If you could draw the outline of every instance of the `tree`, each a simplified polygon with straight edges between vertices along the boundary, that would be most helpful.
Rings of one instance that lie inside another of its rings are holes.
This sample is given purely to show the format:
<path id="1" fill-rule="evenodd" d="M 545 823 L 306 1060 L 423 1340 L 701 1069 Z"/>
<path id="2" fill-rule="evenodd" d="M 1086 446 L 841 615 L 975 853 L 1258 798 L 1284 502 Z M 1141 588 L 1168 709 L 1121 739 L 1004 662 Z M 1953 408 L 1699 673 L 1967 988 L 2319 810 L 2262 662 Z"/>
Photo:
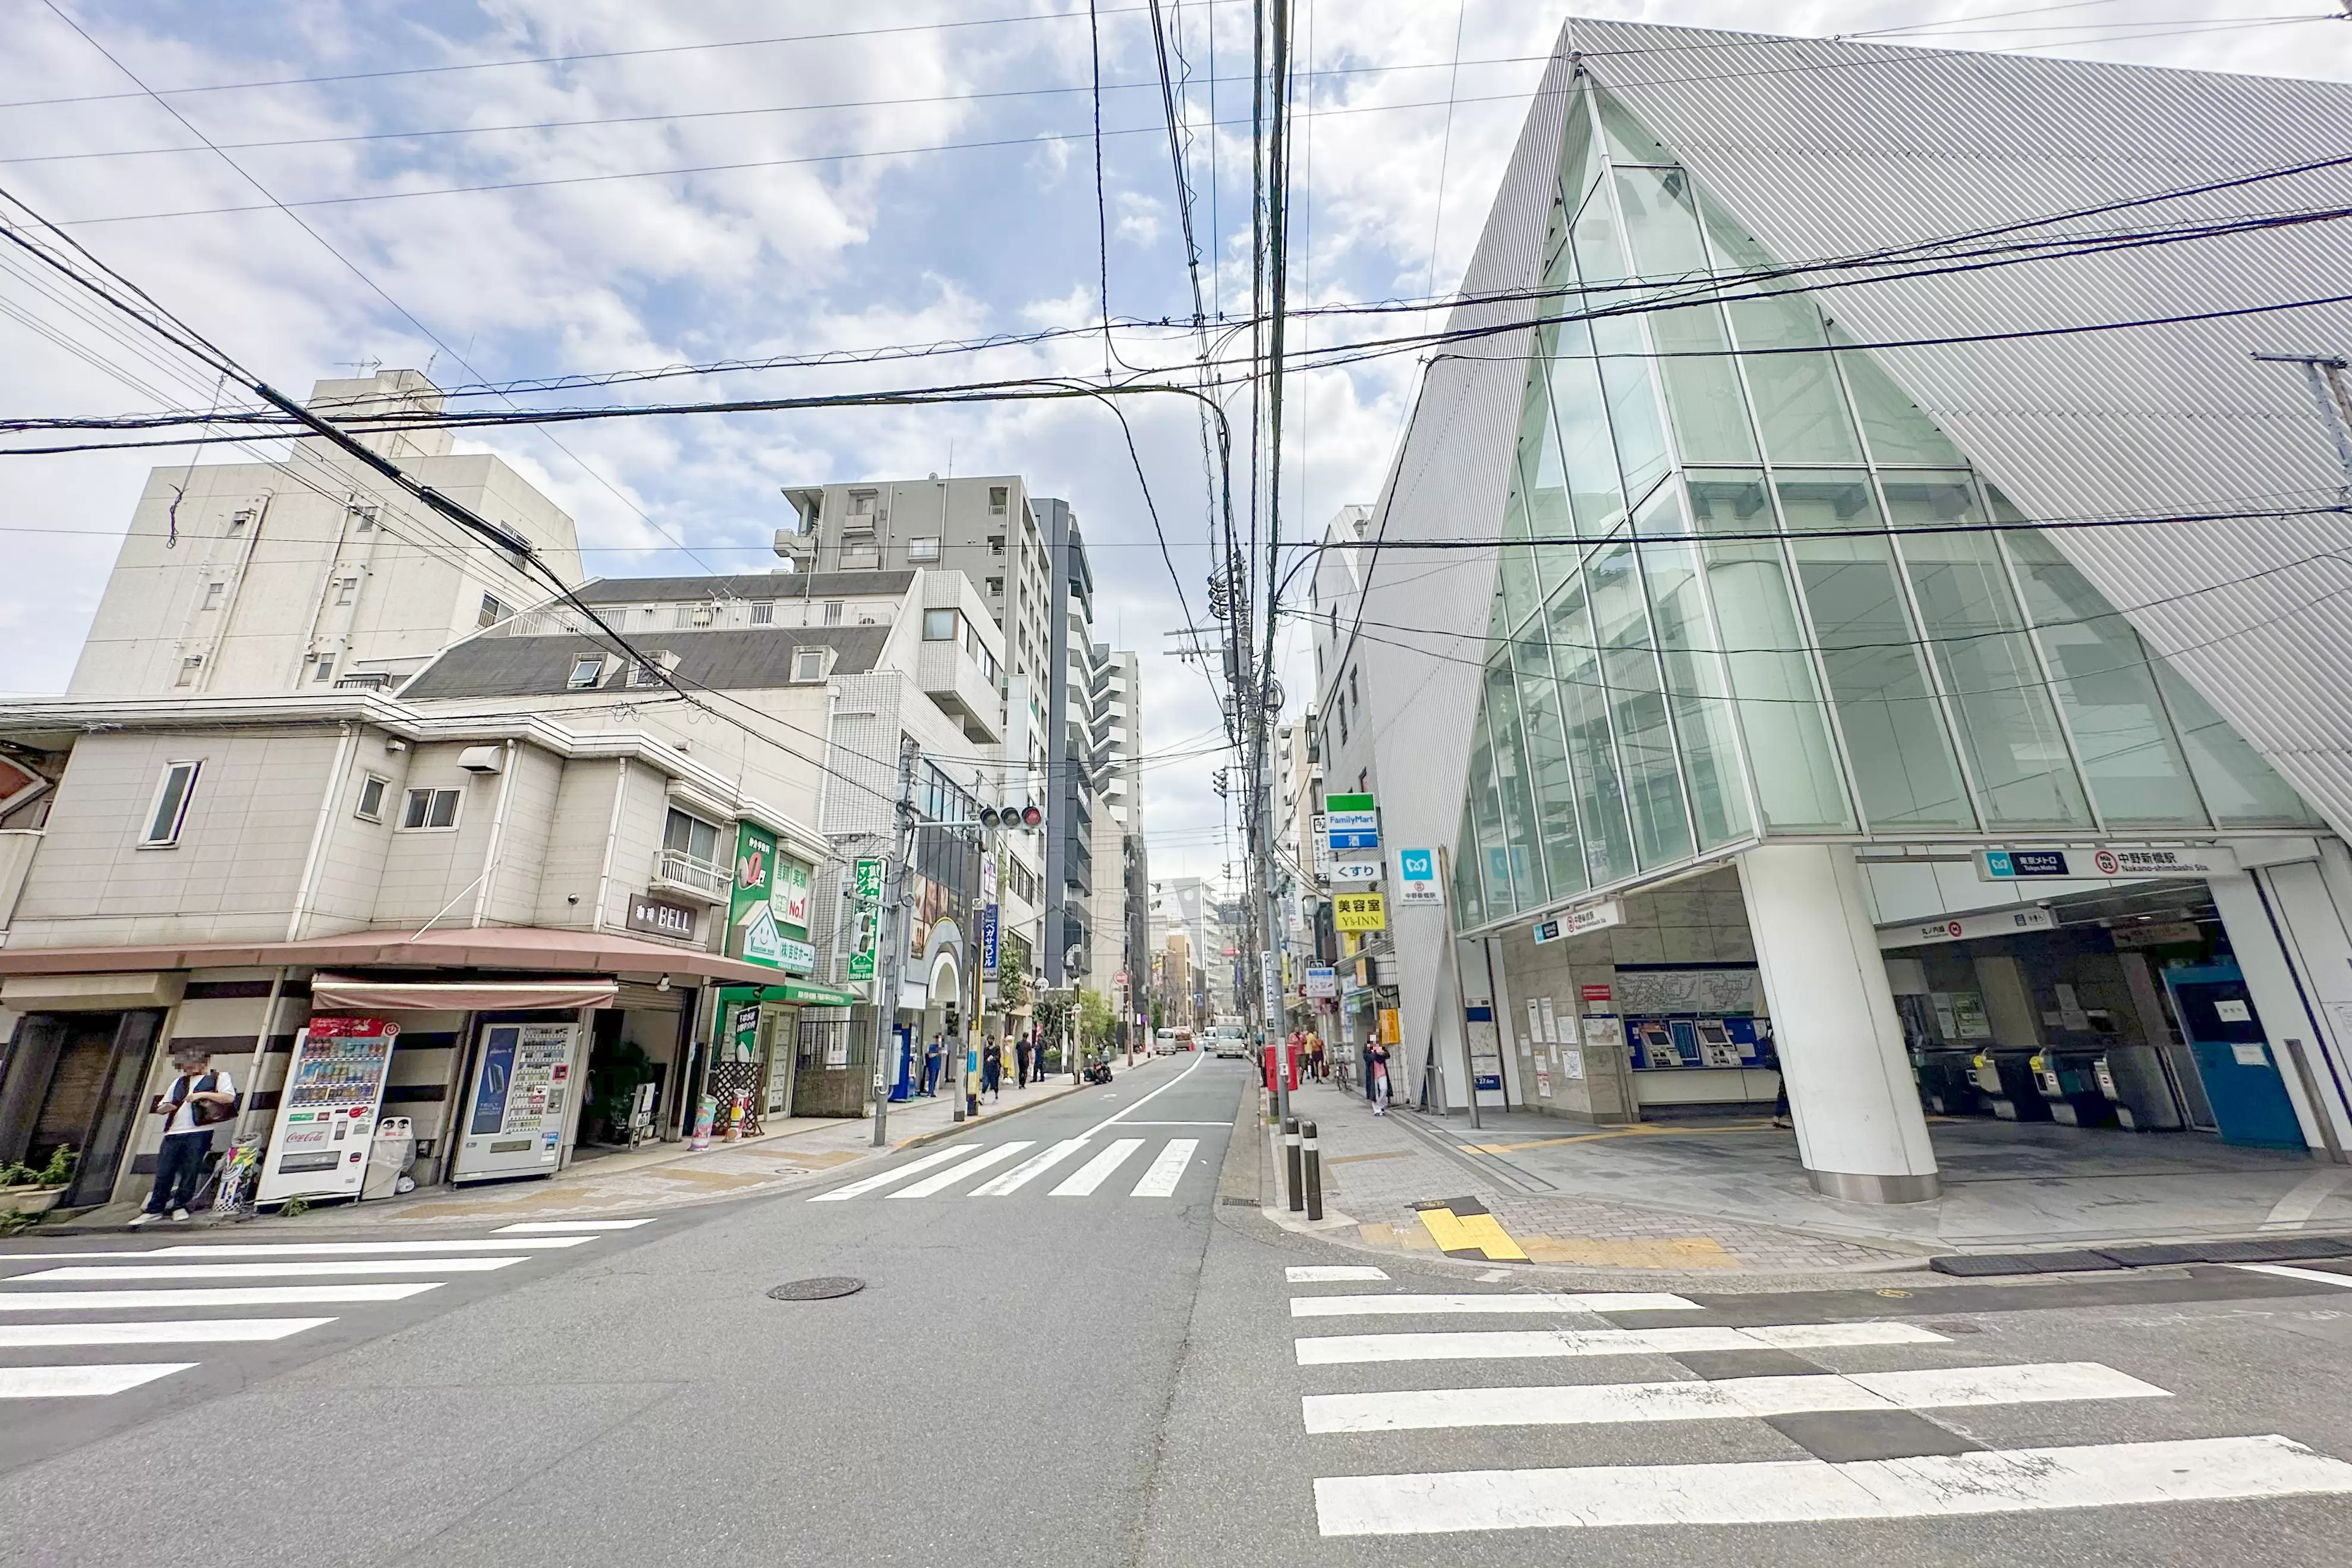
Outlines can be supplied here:
<path id="1" fill-rule="evenodd" d="M 1030 952 L 1026 940 L 1018 933 L 1007 931 L 1001 937 L 998 981 L 1000 1008 L 1006 1012 L 1015 1011 L 1028 1000 L 1030 995 L 1029 973 Z"/>
<path id="2" fill-rule="evenodd" d="M 1091 988 L 1080 987 L 1078 993 L 1078 1025 L 1082 1040 L 1087 1047 L 1093 1050 L 1105 1050 L 1109 1047 L 1116 1029 L 1116 1014 L 1108 997 Z"/>

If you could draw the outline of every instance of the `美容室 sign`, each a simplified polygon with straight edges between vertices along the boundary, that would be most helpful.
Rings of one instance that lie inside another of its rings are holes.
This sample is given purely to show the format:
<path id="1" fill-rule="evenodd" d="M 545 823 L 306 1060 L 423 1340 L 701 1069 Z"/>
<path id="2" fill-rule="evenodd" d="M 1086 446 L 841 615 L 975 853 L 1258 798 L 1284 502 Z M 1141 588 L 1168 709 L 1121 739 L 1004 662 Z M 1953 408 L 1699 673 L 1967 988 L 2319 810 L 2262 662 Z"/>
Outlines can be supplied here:
<path id="1" fill-rule="evenodd" d="M 1341 931 L 1373 931 L 1386 929 L 1384 897 L 1378 893 L 1339 893 L 1332 897 L 1335 929 Z"/>

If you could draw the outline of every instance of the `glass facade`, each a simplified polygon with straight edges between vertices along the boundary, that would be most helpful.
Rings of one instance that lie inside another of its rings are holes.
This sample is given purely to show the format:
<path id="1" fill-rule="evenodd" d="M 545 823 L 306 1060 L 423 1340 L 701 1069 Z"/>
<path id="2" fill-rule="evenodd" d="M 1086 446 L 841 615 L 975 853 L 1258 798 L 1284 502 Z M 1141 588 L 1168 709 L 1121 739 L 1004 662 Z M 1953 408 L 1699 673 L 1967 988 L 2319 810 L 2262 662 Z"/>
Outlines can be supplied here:
<path id="1" fill-rule="evenodd" d="M 1881 366 L 1835 330 L 1807 293 L 1776 280 L 1774 259 L 1624 107 L 1588 83 L 1570 107 L 1545 269 L 1547 316 L 1527 379 L 1454 871 L 1456 910 L 1466 926 L 1549 906 L 1768 836 L 1954 834 L 2315 826 L 2318 818 L 1993 485 Z"/>

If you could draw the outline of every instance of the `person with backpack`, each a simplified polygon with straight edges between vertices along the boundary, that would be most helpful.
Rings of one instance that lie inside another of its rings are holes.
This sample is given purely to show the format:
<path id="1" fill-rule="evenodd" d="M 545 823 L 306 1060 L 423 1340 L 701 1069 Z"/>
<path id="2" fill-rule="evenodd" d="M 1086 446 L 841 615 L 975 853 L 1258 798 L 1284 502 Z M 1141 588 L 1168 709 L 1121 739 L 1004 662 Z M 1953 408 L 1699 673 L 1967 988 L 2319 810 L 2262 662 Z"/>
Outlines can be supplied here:
<path id="1" fill-rule="evenodd" d="M 228 1073 L 209 1070 L 209 1051 L 189 1045 L 174 1051 L 173 1060 L 180 1074 L 172 1086 L 151 1103 L 151 1112 L 164 1117 L 164 1132 L 160 1148 L 153 1187 L 140 1214 L 129 1222 L 133 1228 L 166 1215 L 175 1222 L 185 1222 L 205 1173 L 205 1163 L 213 1144 L 213 1126 L 235 1114 L 236 1089 Z"/>

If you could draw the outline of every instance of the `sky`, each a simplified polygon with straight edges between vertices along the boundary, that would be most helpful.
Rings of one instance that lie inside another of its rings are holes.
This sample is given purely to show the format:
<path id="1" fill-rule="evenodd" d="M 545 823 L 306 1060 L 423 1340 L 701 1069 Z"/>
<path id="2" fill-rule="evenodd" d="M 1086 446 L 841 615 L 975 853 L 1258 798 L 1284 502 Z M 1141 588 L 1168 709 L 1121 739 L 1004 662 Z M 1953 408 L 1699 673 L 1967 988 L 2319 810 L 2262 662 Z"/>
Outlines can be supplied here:
<path id="1" fill-rule="evenodd" d="M 1098 323 L 1105 280 L 1113 319 L 1189 319 L 1192 287 L 1148 13 L 1140 1 L 1008 0 L 301 0 L 0 1 L 0 183 L 274 384 L 293 391 L 372 365 L 425 369 L 443 385 L 989 337 Z M 576 518 L 590 572 L 606 576 L 770 568 L 785 485 L 1006 472 L 1073 504 L 1092 553 L 1099 637 L 1142 655 L 1145 826 L 1154 876 L 1217 875 L 1234 855 L 1226 806 L 1209 788 L 1220 720 L 1202 670 L 1167 655 L 1188 614 L 1204 620 L 1209 498 L 1194 405 L 1161 396 L 1127 400 L 1142 479 L 1112 416 L 1094 402 L 702 416 L 498 432 L 486 443 Z M 1427 298 L 1458 283 L 1549 52 L 1570 14 L 1753 28 L 1759 7 L 1733 0 L 1296 0 L 1301 109 L 1295 157 L 1293 299 L 1303 303 Z M 2324 20 L 2336 0 L 1796 0 L 1771 9 L 1772 31 L 2278 75 L 2352 78 L 2352 20 Z M 150 466 L 184 454 L 10 457 L 0 495 L 0 698 L 61 691 Z M 1249 6 L 1245 0 L 1166 2 L 1205 299 L 1212 315 L 1248 310 Z M 217 389 L 205 373 L 127 346 L 0 265 L 0 414 L 55 416 L 207 405 Z M 1310 540 L 1342 503 L 1373 500 L 1418 380 L 1417 363 L 1399 358 L 1300 376 L 1290 391 L 1281 531 Z M 660 396 L 765 397 L 1104 371 L 1104 339 L 1082 332 L 978 353 L 716 375 L 659 384 Z M 1134 329 L 1109 346 L 1124 363 L 1181 368 L 1189 338 Z M 1313 686 L 1303 627 L 1285 623 L 1282 671 L 1295 708 Z M 1097 202 L 1093 77 L 1103 84 Z"/>

